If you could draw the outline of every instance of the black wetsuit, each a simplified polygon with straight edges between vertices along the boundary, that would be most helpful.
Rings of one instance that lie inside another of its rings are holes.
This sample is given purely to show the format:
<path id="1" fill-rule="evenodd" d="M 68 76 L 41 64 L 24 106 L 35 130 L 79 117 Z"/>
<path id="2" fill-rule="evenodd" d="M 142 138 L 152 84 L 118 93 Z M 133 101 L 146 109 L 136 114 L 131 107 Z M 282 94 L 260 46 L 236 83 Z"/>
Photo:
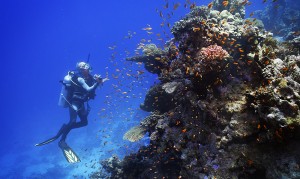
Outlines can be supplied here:
<path id="1" fill-rule="evenodd" d="M 86 84 L 90 87 L 94 85 L 96 83 L 98 84 L 90 74 L 88 77 L 89 78 L 85 78 L 79 74 L 77 74 L 72 77 L 73 85 L 73 93 L 70 100 L 71 106 L 69 106 L 69 111 L 70 119 L 68 124 L 64 124 L 60 130 L 58 135 L 61 135 L 61 140 L 59 141 L 65 141 L 66 138 L 69 132 L 73 129 L 82 127 L 87 125 L 88 121 L 87 117 L 89 113 L 90 109 L 90 108 L 87 102 L 90 99 L 94 99 L 95 95 L 95 89 L 96 89 L 98 85 L 95 86 L 92 90 L 88 92 L 87 90 L 82 87 L 78 81 L 79 76 L 80 77 L 84 79 Z M 78 115 L 80 119 L 80 121 L 76 123 L 77 115 Z M 87 105 L 87 107 L 85 107 L 85 102 Z"/>
<path id="2" fill-rule="evenodd" d="M 59 146 L 64 145 L 66 145 L 65 142 L 67 136 L 69 132 L 73 129 L 82 127 L 87 125 L 88 121 L 87 117 L 89 113 L 90 109 L 89 105 L 87 103 L 89 99 L 94 99 L 95 95 L 95 91 L 99 83 L 97 83 L 93 77 L 89 74 L 87 78 L 85 78 L 79 73 L 80 74 L 75 74 L 72 78 L 72 84 L 70 88 L 69 88 L 71 95 L 67 99 L 69 104 L 71 104 L 69 107 L 70 120 L 68 124 L 63 124 L 59 131 L 58 132 L 55 136 L 43 142 L 36 144 L 36 146 L 41 146 L 49 143 L 52 142 L 57 139 L 61 136 L 61 140 L 60 141 Z M 80 78 L 84 79 L 85 84 L 81 84 L 78 80 Z M 78 115 L 81 121 L 77 122 L 76 123 L 77 115 Z M 85 102 L 87 105 L 87 107 L 85 107 Z"/>

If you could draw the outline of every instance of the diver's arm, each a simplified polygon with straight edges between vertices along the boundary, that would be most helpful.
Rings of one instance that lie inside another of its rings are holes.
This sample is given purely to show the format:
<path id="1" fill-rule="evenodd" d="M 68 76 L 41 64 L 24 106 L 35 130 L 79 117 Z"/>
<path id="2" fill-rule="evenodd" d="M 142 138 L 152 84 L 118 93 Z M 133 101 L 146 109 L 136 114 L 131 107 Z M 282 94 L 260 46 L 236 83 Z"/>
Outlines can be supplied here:
<path id="1" fill-rule="evenodd" d="M 80 77 L 79 76 L 78 81 L 83 88 L 87 91 L 89 92 L 95 89 L 96 89 L 99 84 L 98 82 L 97 84 L 97 82 L 92 85 L 93 86 L 89 86 L 84 82 L 86 81 L 82 78 Z"/>

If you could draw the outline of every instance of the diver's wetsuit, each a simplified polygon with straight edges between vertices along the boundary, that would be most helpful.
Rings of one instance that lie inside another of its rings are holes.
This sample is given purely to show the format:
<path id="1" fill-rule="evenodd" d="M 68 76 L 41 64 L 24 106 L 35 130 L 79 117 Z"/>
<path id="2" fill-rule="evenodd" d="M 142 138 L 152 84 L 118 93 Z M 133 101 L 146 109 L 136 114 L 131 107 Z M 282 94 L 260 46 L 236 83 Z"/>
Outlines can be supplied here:
<path id="1" fill-rule="evenodd" d="M 41 143 L 36 144 L 36 146 L 41 146 L 49 143 L 52 142 L 57 139 L 61 136 L 61 139 L 59 145 L 66 142 L 65 141 L 67 136 L 69 132 L 73 129 L 82 127 L 87 125 L 88 123 L 87 117 L 89 113 L 90 109 L 88 103 L 86 109 L 85 104 L 89 99 L 94 99 L 95 95 L 95 91 L 99 83 L 95 81 L 93 77 L 89 74 L 87 78 L 85 78 L 79 73 L 80 74 L 75 74 L 72 78 L 73 87 L 72 88 L 72 96 L 68 99 L 68 103 L 71 104 L 69 107 L 70 120 L 68 124 L 63 124 L 61 128 L 55 136 Z M 81 121 L 77 122 L 76 123 L 77 115 L 78 115 Z"/>
<path id="2" fill-rule="evenodd" d="M 95 95 L 95 90 L 99 84 L 95 81 L 91 75 L 84 79 L 81 75 L 77 74 L 72 77 L 72 82 L 75 84 L 73 90 L 73 94 L 70 100 L 71 106 L 69 106 L 69 108 L 70 120 L 68 124 L 64 124 L 59 132 L 59 135 L 63 135 L 62 136 L 60 141 L 65 141 L 65 140 L 67 136 L 70 131 L 71 130 L 75 128 L 79 128 L 87 125 L 88 123 L 87 117 L 89 113 L 90 109 L 88 103 L 86 109 L 85 105 L 85 101 L 86 103 L 89 99 L 93 99 Z M 81 121 L 77 122 L 76 123 L 77 115 L 78 115 Z"/>

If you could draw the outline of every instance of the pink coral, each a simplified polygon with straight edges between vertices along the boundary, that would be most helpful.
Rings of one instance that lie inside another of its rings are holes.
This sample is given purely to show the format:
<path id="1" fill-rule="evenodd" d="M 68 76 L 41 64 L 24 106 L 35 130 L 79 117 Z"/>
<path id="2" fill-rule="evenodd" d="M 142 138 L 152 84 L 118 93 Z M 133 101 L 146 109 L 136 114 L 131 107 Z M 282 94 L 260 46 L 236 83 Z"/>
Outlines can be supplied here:
<path id="1" fill-rule="evenodd" d="M 229 56 L 228 52 L 222 48 L 222 47 L 215 44 L 216 45 L 211 45 L 207 47 L 203 47 L 197 54 L 197 58 L 195 58 L 199 60 L 210 61 L 212 62 L 216 60 L 221 60 Z"/>

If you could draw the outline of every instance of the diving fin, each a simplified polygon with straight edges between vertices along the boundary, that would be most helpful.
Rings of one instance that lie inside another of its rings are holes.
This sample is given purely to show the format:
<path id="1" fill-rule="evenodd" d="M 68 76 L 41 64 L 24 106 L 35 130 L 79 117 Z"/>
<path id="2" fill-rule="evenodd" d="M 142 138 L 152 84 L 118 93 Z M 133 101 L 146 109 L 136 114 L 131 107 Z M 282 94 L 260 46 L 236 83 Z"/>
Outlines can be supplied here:
<path id="1" fill-rule="evenodd" d="M 54 141 L 59 137 L 54 136 L 56 137 L 53 137 L 43 142 L 36 144 L 34 145 L 36 146 L 40 146 L 45 145 Z"/>
<path id="2" fill-rule="evenodd" d="M 54 141 L 58 138 L 60 137 L 64 130 L 65 131 L 67 126 L 68 125 L 64 124 L 62 126 L 56 135 L 56 136 L 53 137 L 43 142 L 36 144 L 34 145 L 36 146 L 40 146 L 45 145 Z"/>
<path id="3" fill-rule="evenodd" d="M 67 145 L 65 141 L 60 141 L 59 143 L 59 147 L 61 148 L 66 159 L 69 163 L 76 163 L 81 161 L 75 152 Z"/>

